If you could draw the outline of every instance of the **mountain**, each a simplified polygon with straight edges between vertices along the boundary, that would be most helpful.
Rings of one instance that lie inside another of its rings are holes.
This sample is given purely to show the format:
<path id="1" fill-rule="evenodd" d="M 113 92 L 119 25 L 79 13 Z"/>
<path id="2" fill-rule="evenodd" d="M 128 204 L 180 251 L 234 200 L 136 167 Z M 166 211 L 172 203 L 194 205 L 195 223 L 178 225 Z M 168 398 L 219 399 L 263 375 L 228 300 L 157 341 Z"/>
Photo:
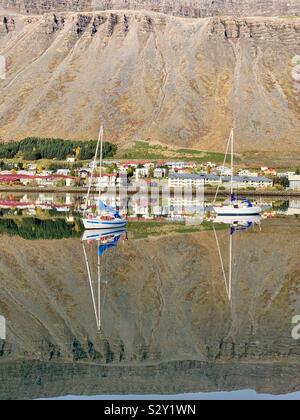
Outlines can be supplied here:
<path id="1" fill-rule="evenodd" d="M 300 5 L 298 0 L 198 0 L 97 0 L 53 0 L 49 1 L 41 0 L 0 0 L 0 5 L 24 13 L 35 13 L 39 14 L 51 11 L 78 11 L 113 10 L 142 10 L 158 12 L 178 16 L 199 18 L 223 15 L 246 16 L 263 16 L 300 15 Z"/>
<path id="2" fill-rule="evenodd" d="M 156 143 L 222 152 L 231 127 L 235 120 L 237 151 L 246 154 L 253 153 L 283 158 L 287 164 L 296 159 L 300 144 L 300 88 L 295 75 L 300 42 L 300 18 L 285 15 L 298 14 L 299 1 L 230 2 L 218 1 L 209 9 L 206 5 L 212 2 L 198 1 L 199 7 L 207 11 L 199 14 L 207 18 L 184 18 L 151 11 L 125 11 L 73 12 L 74 8 L 83 9 L 103 6 L 104 2 L 50 2 L 54 11 L 64 8 L 73 10 L 31 16 L 31 12 L 43 11 L 39 6 L 46 2 L 1 1 L 4 7 L 18 5 L 19 15 L 13 11 L 2 11 L 0 30 L 0 54 L 5 56 L 7 64 L 6 80 L 0 81 L 1 96 L 0 111 L 0 137 L 2 141 L 18 139 L 30 135 L 83 139 L 96 138 L 100 119 L 105 124 L 108 140 L 127 145 L 134 139 L 148 139 Z M 259 13 L 274 17 L 241 17 L 259 3 L 265 8 L 253 8 Z M 233 16 L 213 16 L 227 11 L 240 11 Z M 169 13 L 177 15 L 177 6 L 183 2 L 175 2 Z M 124 7 L 123 2 L 110 2 L 111 7 Z M 146 4 L 170 5 L 174 2 L 150 2 Z M 237 7 L 233 9 L 228 8 L 229 3 Z M 25 5 L 30 13 L 24 15 Z"/>
<path id="3" fill-rule="evenodd" d="M 97 332 L 82 246 L 79 238 L 27 241 L 16 236 L 2 236 L 0 268 L 0 314 L 6 318 L 7 328 L 6 340 L 0 340 L 0 399 L 49 396 L 68 394 L 135 393 L 167 393 L 253 389 L 259 392 L 281 394 L 299 390 L 299 366 L 300 342 L 292 339 L 292 318 L 299 313 L 300 266 L 298 252 L 300 244 L 299 221 L 295 219 L 263 220 L 261 230 L 257 227 L 234 237 L 232 299 L 230 304 L 226 293 L 215 239 L 212 231 L 189 234 L 166 235 L 139 240 L 131 239 L 129 230 L 129 241 L 120 241 L 117 248 L 107 251 L 101 259 L 102 299 L 102 333 Z M 97 248 L 96 243 L 85 245 L 94 280 L 97 273 Z M 218 232 L 226 273 L 228 266 L 228 242 L 229 230 Z"/>

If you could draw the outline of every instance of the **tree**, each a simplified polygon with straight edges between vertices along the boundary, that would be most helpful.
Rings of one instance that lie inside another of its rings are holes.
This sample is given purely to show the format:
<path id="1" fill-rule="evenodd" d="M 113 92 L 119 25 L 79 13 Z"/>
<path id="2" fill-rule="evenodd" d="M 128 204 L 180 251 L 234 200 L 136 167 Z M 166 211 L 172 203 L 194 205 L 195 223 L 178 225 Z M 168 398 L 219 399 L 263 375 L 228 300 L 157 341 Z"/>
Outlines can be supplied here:
<path id="1" fill-rule="evenodd" d="M 133 176 L 134 174 L 134 170 L 130 165 L 127 170 L 127 177 L 129 178 Z"/>
<path id="2" fill-rule="evenodd" d="M 0 145 L 0 158 L 8 159 L 16 157 L 20 157 L 26 160 L 53 159 L 65 160 L 68 155 L 74 155 L 82 160 L 90 160 L 94 156 L 97 142 L 96 140 L 92 140 L 85 142 L 51 138 L 28 137 L 18 142 L 14 142 L 4 143 Z M 117 150 L 117 146 L 106 141 L 103 146 L 103 157 L 105 158 L 114 156 Z"/>
<path id="3" fill-rule="evenodd" d="M 154 168 L 151 166 L 149 170 L 149 178 L 154 178 Z"/>
<path id="4" fill-rule="evenodd" d="M 110 174 L 111 174 L 117 171 L 117 169 L 118 169 L 116 164 L 113 164 L 109 165 L 106 169 L 107 173 Z"/>
<path id="5" fill-rule="evenodd" d="M 288 188 L 289 186 L 289 182 L 288 178 L 284 176 L 285 177 L 275 177 L 274 179 L 274 183 L 273 181 L 274 186 L 277 185 L 279 185 L 285 188 Z"/>

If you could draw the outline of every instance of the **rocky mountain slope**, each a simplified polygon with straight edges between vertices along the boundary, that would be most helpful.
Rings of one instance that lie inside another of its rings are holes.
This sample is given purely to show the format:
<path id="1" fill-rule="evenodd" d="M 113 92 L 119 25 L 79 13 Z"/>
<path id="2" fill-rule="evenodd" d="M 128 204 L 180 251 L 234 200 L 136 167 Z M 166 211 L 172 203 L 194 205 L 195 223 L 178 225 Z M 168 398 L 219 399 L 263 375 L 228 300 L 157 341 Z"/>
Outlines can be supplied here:
<path id="1" fill-rule="evenodd" d="M 0 54 L 5 57 L 7 66 L 6 79 L 0 81 L 1 98 L 0 109 L 0 137 L 2 141 L 21 138 L 30 135 L 84 139 L 95 138 L 100 120 L 104 122 L 109 140 L 125 144 L 134 139 L 149 139 L 154 142 L 223 152 L 228 133 L 234 121 L 236 127 L 237 147 L 238 152 L 260 152 L 272 157 L 272 153 L 296 155 L 300 146 L 300 87 L 295 78 L 295 56 L 299 55 L 300 35 L 300 18 L 252 17 L 216 17 L 197 19 L 174 17 L 159 13 L 140 11 L 98 12 L 62 12 L 28 16 L 3 13 L 0 19 Z M 263 2 L 271 12 L 275 2 Z M 291 14 L 294 9 L 290 1 Z"/>
<path id="2" fill-rule="evenodd" d="M 300 15 L 300 5 L 298 0 L 198 0 L 97 0 L 53 0 L 49 1 L 45 0 L 0 0 L 0 5 L 25 13 L 43 13 L 51 11 L 83 11 L 106 10 L 143 10 L 152 11 L 179 16 L 200 18 L 198 17 L 209 17 L 223 15 L 248 16 L 265 16 Z"/>
<path id="3" fill-rule="evenodd" d="M 232 300 L 230 305 L 226 294 L 214 236 L 212 232 L 161 237 L 120 243 L 117 248 L 106 253 L 101 260 L 102 286 L 102 334 L 97 332 L 81 244 L 79 239 L 28 242 L 17 237 L 1 237 L 0 250 L 0 312 L 7 320 L 7 341 L 0 341 L 0 398 L 49 396 L 69 393 L 168 392 L 212 391 L 253 388 L 260 392 L 283 393 L 299 390 L 299 366 L 300 343 L 291 338 L 291 319 L 300 309 L 299 291 L 300 269 L 298 254 L 299 244 L 299 224 L 296 220 L 292 223 L 264 221 L 261 232 L 255 229 L 234 238 Z M 228 231 L 221 231 L 218 235 L 227 268 Z M 91 245 L 86 249 L 95 275 L 97 249 Z"/>

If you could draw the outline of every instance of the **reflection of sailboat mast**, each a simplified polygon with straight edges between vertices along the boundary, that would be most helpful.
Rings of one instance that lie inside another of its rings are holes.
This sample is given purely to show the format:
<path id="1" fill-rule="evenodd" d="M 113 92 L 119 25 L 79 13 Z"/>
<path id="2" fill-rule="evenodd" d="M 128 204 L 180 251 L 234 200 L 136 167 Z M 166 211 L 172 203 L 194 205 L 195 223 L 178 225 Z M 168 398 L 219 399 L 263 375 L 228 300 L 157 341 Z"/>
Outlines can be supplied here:
<path id="1" fill-rule="evenodd" d="M 84 242 L 82 242 L 82 244 L 85 260 L 88 276 L 93 305 L 96 321 L 98 331 L 100 331 L 101 327 L 100 314 L 100 286 L 101 288 L 100 279 L 100 258 L 98 255 L 98 314 L 97 312 L 97 308 L 94 290 L 93 285 L 92 277 L 89 263 L 88 258 L 84 244 Z"/>
<path id="2" fill-rule="evenodd" d="M 231 303 L 232 291 L 232 253 L 233 241 L 233 237 L 230 233 L 229 252 L 229 269 L 228 280 L 227 278 L 224 266 L 221 250 L 217 234 L 215 228 L 213 224 L 213 229 L 217 245 L 218 252 L 221 264 L 221 265 L 223 276 L 226 292 L 229 300 Z"/>
<path id="3" fill-rule="evenodd" d="M 228 294 L 229 300 L 231 303 L 232 289 L 232 252 L 233 240 L 233 236 L 230 231 L 230 235 L 229 252 L 229 273 L 228 290 Z"/>
<path id="4" fill-rule="evenodd" d="M 218 252 L 220 261 L 227 295 L 229 300 L 232 305 L 232 277 L 237 278 L 237 272 L 233 273 L 233 265 L 234 261 L 233 254 L 233 236 L 238 232 L 243 232 L 258 224 L 261 231 L 261 216 L 249 216 L 245 219 L 241 217 L 234 216 L 234 218 L 230 218 L 227 216 L 222 217 L 218 216 L 215 220 L 221 223 L 229 224 L 230 228 L 229 251 L 229 263 L 228 278 L 227 278 L 224 266 L 223 259 L 219 242 L 214 223 L 213 225 L 213 229 L 217 245 Z M 235 266 L 238 267 L 238 265 L 235 257 Z"/>
<path id="5" fill-rule="evenodd" d="M 81 241 L 82 245 L 87 272 L 89 284 L 98 332 L 101 332 L 102 324 L 102 310 L 103 312 L 106 296 L 106 289 L 101 294 L 101 258 L 104 252 L 117 246 L 119 240 L 126 231 L 127 230 L 118 228 L 120 229 L 111 229 L 91 230 L 85 231 Z M 92 261 L 89 261 L 87 250 L 85 246 L 85 242 L 91 244 L 96 242 L 98 251 L 96 274 L 91 267 Z M 97 285 L 93 281 L 93 277 L 92 272 L 97 279 Z"/>
<path id="6" fill-rule="evenodd" d="M 98 272 L 98 323 L 97 327 L 99 332 L 101 328 L 101 271 L 100 256 L 98 252 L 97 270 Z M 98 240 L 98 248 L 100 244 L 100 240 Z M 101 191 L 101 186 L 100 189 Z"/>

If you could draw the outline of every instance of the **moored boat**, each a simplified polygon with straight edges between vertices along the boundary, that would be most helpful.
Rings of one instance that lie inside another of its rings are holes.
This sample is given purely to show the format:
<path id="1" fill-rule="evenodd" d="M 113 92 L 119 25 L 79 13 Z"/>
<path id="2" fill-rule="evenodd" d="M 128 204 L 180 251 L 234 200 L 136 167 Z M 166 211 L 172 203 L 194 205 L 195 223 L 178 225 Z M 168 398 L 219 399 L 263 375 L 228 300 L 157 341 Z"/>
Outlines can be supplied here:
<path id="1" fill-rule="evenodd" d="M 217 216 L 247 216 L 260 215 L 262 211 L 261 207 L 257 205 L 254 205 L 251 201 L 244 198 L 240 200 L 236 198 L 236 197 L 233 191 L 233 186 L 234 164 L 233 160 L 234 154 L 234 133 L 233 129 L 232 129 L 227 145 L 224 161 L 223 168 L 226 161 L 228 150 L 231 145 L 231 166 L 230 189 L 230 203 L 224 203 L 220 206 L 214 206 L 213 209 Z M 215 202 L 218 194 L 219 187 L 218 188 L 215 197 Z M 220 182 L 222 178 L 222 174 L 221 173 Z"/>
<path id="2" fill-rule="evenodd" d="M 86 200 L 84 215 L 82 220 L 85 230 L 98 229 L 117 228 L 121 228 L 126 226 L 126 222 L 115 208 L 106 205 L 101 199 L 101 187 L 102 171 L 103 149 L 103 126 L 101 126 L 99 132 L 98 140 L 93 164 L 92 166 L 93 170 L 90 179 Z M 100 147 L 100 173 L 98 187 L 98 204 L 97 209 L 95 214 L 89 208 L 89 199 L 94 177 L 94 172 L 97 167 L 97 161 L 99 150 Z"/>

